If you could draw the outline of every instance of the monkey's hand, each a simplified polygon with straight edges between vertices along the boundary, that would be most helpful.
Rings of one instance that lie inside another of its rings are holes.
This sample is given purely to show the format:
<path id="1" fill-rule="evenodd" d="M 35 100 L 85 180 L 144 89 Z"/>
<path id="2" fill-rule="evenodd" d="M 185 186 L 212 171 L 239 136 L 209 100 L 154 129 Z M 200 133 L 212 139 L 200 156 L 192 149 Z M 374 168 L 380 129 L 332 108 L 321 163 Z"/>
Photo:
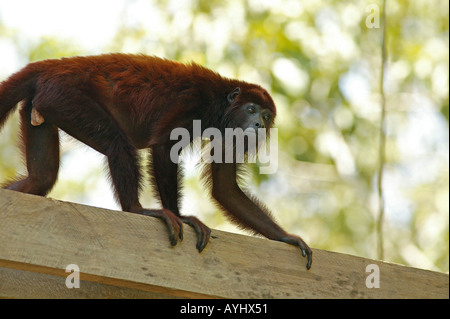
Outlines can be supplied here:
<path id="1" fill-rule="evenodd" d="M 176 246 L 178 239 L 183 240 L 183 231 L 182 229 L 183 223 L 181 219 L 169 210 L 165 209 L 152 210 L 146 209 L 141 210 L 135 213 L 141 214 L 146 216 L 155 217 L 160 219 L 164 221 L 168 229 L 169 233 L 169 238 L 172 246 Z"/>
<path id="2" fill-rule="evenodd" d="M 277 240 L 283 242 L 300 247 L 302 254 L 303 257 L 307 256 L 307 260 L 306 269 L 310 269 L 312 262 L 312 251 L 309 247 L 303 240 L 301 237 L 294 235 L 286 234 L 288 235 L 281 238 Z"/>
<path id="3" fill-rule="evenodd" d="M 204 248 L 205 248 L 209 240 L 211 232 L 210 228 L 203 224 L 200 220 L 193 216 L 182 216 L 181 219 L 183 222 L 193 227 L 197 235 L 197 242 L 196 247 L 200 253 Z"/>

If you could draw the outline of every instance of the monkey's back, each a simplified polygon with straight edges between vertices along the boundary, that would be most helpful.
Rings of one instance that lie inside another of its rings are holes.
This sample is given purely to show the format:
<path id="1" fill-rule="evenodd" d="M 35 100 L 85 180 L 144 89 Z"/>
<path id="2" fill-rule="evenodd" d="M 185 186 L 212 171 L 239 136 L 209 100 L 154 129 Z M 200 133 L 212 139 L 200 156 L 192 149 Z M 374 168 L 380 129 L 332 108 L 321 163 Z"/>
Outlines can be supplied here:
<path id="1" fill-rule="evenodd" d="M 202 108 L 205 112 L 218 96 L 225 97 L 227 92 L 232 89 L 235 81 L 222 77 L 217 73 L 194 63 L 186 64 L 153 56 L 134 54 L 114 53 L 90 56 L 80 56 L 57 59 L 51 59 L 30 63 L 27 67 L 39 70 L 39 78 L 36 84 L 36 93 L 40 90 L 63 91 L 75 88 L 81 89 L 84 94 L 88 95 L 108 109 L 112 109 L 131 113 L 132 118 L 145 118 L 158 116 L 160 112 L 170 112 L 170 109 L 190 109 L 190 105 L 195 103 L 197 111 Z M 177 106 L 182 100 L 184 107 Z M 198 107 L 199 102 L 203 103 L 203 107 Z"/>

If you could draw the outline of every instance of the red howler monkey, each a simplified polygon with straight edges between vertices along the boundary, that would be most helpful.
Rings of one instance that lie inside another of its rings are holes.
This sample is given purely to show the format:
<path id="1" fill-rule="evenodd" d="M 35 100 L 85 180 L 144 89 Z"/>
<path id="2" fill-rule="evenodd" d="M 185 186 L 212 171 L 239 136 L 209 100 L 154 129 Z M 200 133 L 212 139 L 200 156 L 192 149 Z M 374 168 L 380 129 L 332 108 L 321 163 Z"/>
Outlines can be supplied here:
<path id="1" fill-rule="evenodd" d="M 171 244 L 175 245 L 183 237 L 182 224 L 186 223 L 193 227 L 197 234 L 197 249 L 201 252 L 208 242 L 211 230 L 195 217 L 181 215 L 179 211 L 181 168 L 170 160 L 169 153 L 174 142 L 170 140 L 170 132 L 176 128 L 185 128 L 191 133 L 194 119 L 200 120 L 203 128 L 217 128 L 222 132 L 227 128 L 271 128 L 276 114 L 275 106 L 269 94 L 259 86 L 241 81 L 224 78 L 212 71 L 196 64 L 185 64 L 145 55 L 108 54 L 104 55 L 45 60 L 29 64 L 0 84 L 0 128 L 17 104 L 22 101 L 20 112 L 22 137 L 24 145 L 28 176 L 23 179 L 6 183 L 8 189 L 45 196 L 56 182 L 59 165 L 59 143 L 58 128 L 106 156 L 116 196 L 124 211 L 157 217 L 163 220 L 168 227 Z M 287 233 L 275 223 L 264 206 L 246 196 L 236 183 L 237 163 L 213 163 L 207 169 L 207 180 L 212 187 L 212 196 L 233 221 L 268 238 L 298 246 L 303 256 L 307 256 L 307 269 L 312 265 L 312 251 L 300 237 Z M 151 148 L 152 161 L 150 167 L 154 187 L 160 198 L 163 209 L 144 209 L 139 202 L 138 196 L 141 185 L 141 177 L 137 157 L 137 149 Z"/>

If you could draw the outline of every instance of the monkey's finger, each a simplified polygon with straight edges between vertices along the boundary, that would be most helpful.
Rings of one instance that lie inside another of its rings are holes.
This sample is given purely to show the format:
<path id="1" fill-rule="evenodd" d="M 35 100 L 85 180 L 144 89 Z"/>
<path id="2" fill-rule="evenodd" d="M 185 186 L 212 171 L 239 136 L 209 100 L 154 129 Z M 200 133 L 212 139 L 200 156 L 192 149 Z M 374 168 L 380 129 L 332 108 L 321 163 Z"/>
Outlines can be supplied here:
<path id="1" fill-rule="evenodd" d="M 200 253 L 203 249 L 204 249 L 209 241 L 211 230 L 199 220 L 196 217 L 192 216 L 183 216 L 181 218 L 183 222 L 193 227 L 197 235 L 197 240 L 196 247 Z"/>
<path id="2" fill-rule="evenodd" d="M 178 217 L 176 220 L 176 221 L 178 225 L 179 229 L 179 239 L 182 240 L 183 240 L 183 224 L 182 219 L 181 221 Z"/>
<path id="3" fill-rule="evenodd" d="M 203 250 L 206 246 L 208 244 L 211 232 L 211 230 L 207 227 L 201 232 L 201 236 L 199 233 L 198 237 L 197 248 L 199 252 L 202 252 Z"/>
<path id="4" fill-rule="evenodd" d="M 180 230 L 179 226 L 170 219 L 170 217 L 162 215 L 161 218 L 165 223 L 169 232 L 169 239 L 172 246 L 175 246 L 178 242 L 178 238 L 180 235 Z"/>
<path id="5" fill-rule="evenodd" d="M 162 215 L 165 222 L 169 230 L 169 236 L 171 243 L 172 246 L 174 246 L 178 243 L 178 239 L 183 240 L 183 227 L 182 222 L 178 217 L 171 213 L 167 213 Z"/>
<path id="6" fill-rule="evenodd" d="M 309 270 L 311 268 L 312 260 L 312 251 L 309 251 L 307 254 L 308 261 L 307 262 L 306 268 Z"/>
<path id="7" fill-rule="evenodd" d="M 306 268 L 309 270 L 311 268 L 312 260 L 312 250 L 303 242 L 299 242 L 299 244 L 298 244 L 302 252 L 302 256 L 305 257 L 307 257 L 307 263 Z"/>
<path id="8" fill-rule="evenodd" d="M 202 224 L 200 225 L 196 224 L 194 227 L 195 231 L 196 229 L 197 237 L 197 243 L 196 247 L 200 253 L 201 252 L 202 252 L 204 248 L 205 248 L 209 241 L 211 230 L 206 226 Z"/>
<path id="9" fill-rule="evenodd" d="M 175 215 L 171 212 L 165 209 L 159 210 L 148 210 L 146 209 L 137 213 L 147 216 L 154 217 L 161 219 L 166 225 L 169 232 L 169 239 L 172 246 L 176 245 L 178 241 L 178 238 L 183 239 L 182 228 L 182 221 Z"/>
<path id="10" fill-rule="evenodd" d="M 307 263 L 306 268 L 309 269 L 311 268 L 312 260 L 312 251 L 309 247 L 300 237 L 293 235 L 289 235 L 285 237 L 284 237 L 278 240 L 292 245 L 298 246 L 300 248 L 303 257 L 307 257 Z"/>

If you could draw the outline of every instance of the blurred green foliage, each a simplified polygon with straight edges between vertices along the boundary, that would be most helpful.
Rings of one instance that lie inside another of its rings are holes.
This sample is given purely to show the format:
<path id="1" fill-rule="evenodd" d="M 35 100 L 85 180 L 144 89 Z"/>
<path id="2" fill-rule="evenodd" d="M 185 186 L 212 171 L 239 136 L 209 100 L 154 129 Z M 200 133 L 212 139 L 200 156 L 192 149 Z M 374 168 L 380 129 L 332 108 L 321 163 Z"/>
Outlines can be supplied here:
<path id="1" fill-rule="evenodd" d="M 380 106 L 381 29 L 368 27 L 368 15 L 381 13 L 381 1 L 356 1 L 239 0 L 223 1 L 216 0 L 150 1 L 152 19 L 135 21 L 130 13 L 141 1 L 126 1 L 116 36 L 101 52 L 139 52 L 184 61 L 191 60 L 216 70 L 223 75 L 261 84 L 272 93 L 279 113 L 276 123 L 279 130 L 279 169 L 275 175 L 259 175 L 257 165 L 249 165 L 252 181 L 248 187 L 272 209 L 277 220 L 289 231 L 302 235 L 313 247 L 376 258 L 376 238 L 375 223 L 378 205 L 375 186 L 379 152 Z M 413 1 L 387 0 L 387 17 L 388 63 L 385 85 L 387 108 L 387 151 L 384 191 L 386 203 L 386 217 L 384 226 L 385 258 L 390 261 L 430 269 L 448 271 L 449 233 L 448 125 L 449 117 L 449 15 L 447 1 Z M 199 215 L 210 227 L 230 229 L 224 218 L 209 201 L 196 173 L 187 172 L 185 184 L 186 194 L 182 211 Z M 31 46 L 21 46 L 20 54 L 29 61 L 93 52 L 57 38 L 43 37 Z M 49 196 L 81 202 L 93 197 L 91 189 L 106 186 L 93 178 L 101 173 L 102 167 L 95 167 L 79 180 L 63 179 Z M 16 119 L 9 122 L 0 135 L 0 181 L 11 177 L 23 169 L 13 146 L 18 139 Z M 7 37 L 20 44 L 20 35 L 0 26 L 0 37 Z M 73 155 L 70 147 L 64 150 L 63 157 Z M 157 204 L 151 200 L 145 204 Z"/>

